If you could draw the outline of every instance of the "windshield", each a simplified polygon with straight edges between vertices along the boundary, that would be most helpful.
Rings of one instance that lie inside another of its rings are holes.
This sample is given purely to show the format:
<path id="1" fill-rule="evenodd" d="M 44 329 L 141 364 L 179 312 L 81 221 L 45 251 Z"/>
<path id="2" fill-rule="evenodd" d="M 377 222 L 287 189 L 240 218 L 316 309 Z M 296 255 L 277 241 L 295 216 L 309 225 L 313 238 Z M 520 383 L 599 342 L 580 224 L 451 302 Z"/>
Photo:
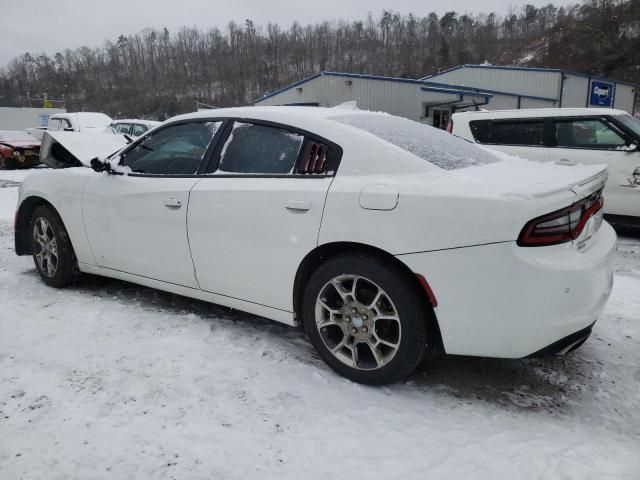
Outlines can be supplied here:
<path id="1" fill-rule="evenodd" d="M 497 157 L 485 150 L 467 141 L 452 135 L 442 130 L 404 118 L 382 114 L 358 114 L 332 117 L 333 120 L 364 130 L 433 164 L 443 169 L 450 170 L 491 163 L 498 161 Z"/>
<path id="2" fill-rule="evenodd" d="M 640 121 L 637 119 L 627 114 L 625 115 L 620 115 L 613 117 L 618 121 L 624 125 L 625 127 L 634 132 L 635 136 L 640 139 Z"/>

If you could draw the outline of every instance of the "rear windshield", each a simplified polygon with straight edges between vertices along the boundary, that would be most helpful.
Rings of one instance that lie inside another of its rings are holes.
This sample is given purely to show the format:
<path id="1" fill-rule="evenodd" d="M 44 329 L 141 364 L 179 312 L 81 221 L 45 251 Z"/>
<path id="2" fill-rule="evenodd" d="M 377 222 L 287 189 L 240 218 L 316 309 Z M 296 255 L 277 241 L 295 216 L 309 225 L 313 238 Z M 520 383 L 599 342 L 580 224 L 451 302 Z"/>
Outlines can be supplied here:
<path id="1" fill-rule="evenodd" d="M 497 157 L 472 143 L 450 134 L 442 130 L 407 119 L 390 115 L 376 114 L 359 114 L 332 117 L 332 120 L 364 130 L 433 164 L 443 169 L 450 170 L 491 163 L 498 161 Z"/>

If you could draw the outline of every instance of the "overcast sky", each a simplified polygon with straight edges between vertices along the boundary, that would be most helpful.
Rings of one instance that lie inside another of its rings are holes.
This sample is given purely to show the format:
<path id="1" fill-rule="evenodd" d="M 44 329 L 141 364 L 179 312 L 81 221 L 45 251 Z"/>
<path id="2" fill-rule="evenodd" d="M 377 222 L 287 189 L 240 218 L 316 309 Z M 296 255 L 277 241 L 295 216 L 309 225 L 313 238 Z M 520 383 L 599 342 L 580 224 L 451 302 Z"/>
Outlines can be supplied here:
<path id="1" fill-rule="evenodd" d="M 404 14 L 413 13 L 421 17 L 434 10 L 439 14 L 452 10 L 460 12 L 495 12 L 501 15 L 507 12 L 510 6 L 517 8 L 527 3 L 539 6 L 549 4 L 550 0 L 317 0 L 80 0 L 0 0 L 0 66 L 4 66 L 12 58 L 27 51 L 52 53 L 85 45 L 92 47 L 100 46 L 106 39 L 114 40 L 121 34 L 134 34 L 147 27 L 161 28 L 165 26 L 172 30 L 182 26 L 223 27 L 231 20 L 243 23 L 248 17 L 258 24 L 265 24 L 272 20 L 287 28 L 295 19 L 304 24 L 340 18 L 351 19 L 364 19 L 369 11 L 377 15 L 384 9 L 392 9 Z M 571 0 L 554 0 L 555 5 L 565 5 L 575 3 Z"/>

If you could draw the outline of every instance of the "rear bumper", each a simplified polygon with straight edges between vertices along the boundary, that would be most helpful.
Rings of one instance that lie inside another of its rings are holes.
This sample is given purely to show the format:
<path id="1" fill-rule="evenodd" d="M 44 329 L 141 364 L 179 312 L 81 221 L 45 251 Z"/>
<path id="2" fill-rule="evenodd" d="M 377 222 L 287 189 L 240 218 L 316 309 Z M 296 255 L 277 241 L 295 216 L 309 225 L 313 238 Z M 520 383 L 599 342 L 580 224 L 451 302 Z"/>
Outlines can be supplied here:
<path id="1" fill-rule="evenodd" d="M 425 276 L 438 301 L 436 312 L 445 352 L 453 354 L 508 358 L 521 358 L 536 354 L 578 332 L 586 332 L 601 313 L 612 289 L 611 261 L 617 245 L 617 238 L 610 225 L 604 222 L 585 248 L 578 249 L 572 243 L 538 248 L 517 247 L 515 241 L 458 249 L 402 255 L 398 256 L 411 270 Z"/>
<path id="2" fill-rule="evenodd" d="M 538 351 L 528 356 L 531 358 L 559 356 L 570 352 L 580 347 L 589 337 L 596 322 L 594 322 L 584 329 L 569 335 Z"/>

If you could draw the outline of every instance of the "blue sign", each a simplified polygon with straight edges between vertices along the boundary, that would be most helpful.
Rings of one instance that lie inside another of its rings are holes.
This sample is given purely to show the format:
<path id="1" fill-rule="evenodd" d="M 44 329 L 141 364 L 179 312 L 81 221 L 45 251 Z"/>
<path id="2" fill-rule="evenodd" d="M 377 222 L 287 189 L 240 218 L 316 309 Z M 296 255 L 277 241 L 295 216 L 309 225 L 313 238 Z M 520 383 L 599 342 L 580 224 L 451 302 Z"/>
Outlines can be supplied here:
<path id="1" fill-rule="evenodd" d="M 592 81 L 590 89 L 590 105 L 594 106 L 611 107 L 614 90 L 614 85 L 609 83 L 598 81 Z"/>

